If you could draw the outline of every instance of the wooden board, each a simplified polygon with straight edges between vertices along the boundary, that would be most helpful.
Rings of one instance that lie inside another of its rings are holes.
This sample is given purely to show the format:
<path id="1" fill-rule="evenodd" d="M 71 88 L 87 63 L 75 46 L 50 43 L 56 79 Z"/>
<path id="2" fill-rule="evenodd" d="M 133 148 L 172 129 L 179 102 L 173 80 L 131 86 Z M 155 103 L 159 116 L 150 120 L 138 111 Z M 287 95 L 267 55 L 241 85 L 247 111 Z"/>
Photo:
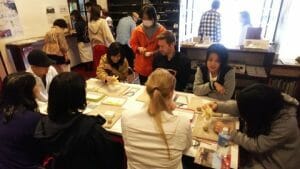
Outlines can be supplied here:
<path id="1" fill-rule="evenodd" d="M 110 123 L 109 124 L 107 120 L 106 123 L 102 126 L 108 129 L 110 129 L 120 118 L 124 109 L 120 107 L 105 105 L 100 105 L 98 106 L 93 110 L 86 115 L 91 115 L 95 116 L 100 115 L 104 118 L 106 117 L 104 115 L 106 111 L 111 111 L 115 112 L 115 114 Z"/>
<path id="2" fill-rule="evenodd" d="M 210 122 L 209 120 L 208 122 L 203 119 L 202 116 L 199 115 L 195 123 L 192 134 L 194 139 L 203 139 L 213 141 L 217 141 L 218 137 L 218 135 L 214 130 L 214 126 L 217 121 L 219 121 L 223 122 L 226 126 L 230 126 L 231 129 L 236 129 L 236 123 L 238 120 L 238 118 L 234 117 L 221 117 L 223 118 L 217 117 L 212 117 Z M 206 126 L 206 121 L 209 124 Z M 206 128 L 206 131 L 205 129 Z"/>
<path id="3" fill-rule="evenodd" d="M 146 94 L 146 90 L 144 90 L 140 96 L 138 96 L 136 100 L 139 101 L 146 103 L 149 103 L 150 99 L 147 93 Z"/>
<path id="4" fill-rule="evenodd" d="M 129 86 L 127 86 L 123 84 L 119 83 L 109 84 L 109 85 L 105 83 L 100 80 L 96 79 L 89 79 L 87 82 L 87 91 L 95 92 L 99 92 L 104 94 L 108 96 L 121 96 L 125 91 L 129 89 Z"/>
<path id="5" fill-rule="evenodd" d="M 214 100 L 209 98 L 202 99 L 201 97 L 193 96 L 195 97 L 191 97 L 191 99 L 189 103 L 188 104 L 188 108 L 196 111 L 198 107 L 199 107 L 212 101 Z"/>
<path id="6" fill-rule="evenodd" d="M 105 97 L 102 102 L 102 104 L 107 105 L 114 106 L 118 106 L 120 107 L 126 103 L 127 99 L 123 97 L 115 97 L 107 96 L 109 97 Z"/>

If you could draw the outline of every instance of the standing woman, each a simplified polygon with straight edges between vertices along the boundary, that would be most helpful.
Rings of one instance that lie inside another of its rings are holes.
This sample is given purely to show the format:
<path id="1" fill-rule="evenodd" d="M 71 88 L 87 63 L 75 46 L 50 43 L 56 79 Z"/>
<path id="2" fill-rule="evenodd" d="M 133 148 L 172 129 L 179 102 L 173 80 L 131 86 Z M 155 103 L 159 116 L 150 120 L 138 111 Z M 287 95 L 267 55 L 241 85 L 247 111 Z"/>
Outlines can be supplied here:
<path id="1" fill-rule="evenodd" d="M 35 100 L 35 97 L 39 92 L 34 76 L 31 73 L 25 72 L 9 74 L 3 81 L 3 86 L 0 97 L 0 169 L 37 169 L 41 160 L 41 154 L 37 145 L 37 140 L 33 137 L 36 125 L 37 125 L 41 115 L 37 111 L 37 104 Z"/>
<path id="2" fill-rule="evenodd" d="M 192 141 L 190 120 L 186 118 L 177 116 L 172 113 L 176 106 L 172 100 L 176 84 L 176 79 L 170 72 L 164 69 L 156 69 L 149 77 L 146 83 L 146 91 L 150 98 L 149 104 L 141 110 L 130 111 L 122 113 L 121 126 L 122 124 L 122 132 L 127 159 L 128 169 L 144 169 L 148 168 L 163 169 L 182 169 L 182 164 L 181 160 L 183 152 L 190 148 Z"/>
<path id="3" fill-rule="evenodd" d="M 43 51 L 47 54 L 49 58 L 55 61 L 54 67 L 55 67 L 58 73 L 60 73 L 66 71 L 66 67 L 69 63 L 70 65 L 70 60 L 68 54 L 69 47 L 66 40 L 64 32 L 64 30 L 68 28 L 66 21 L 63 19 L 58 19 L 54 21 L 53 26 L 50 31 L 46 33 L 45 40 L 44 38 L 45 43 L 43 47 Z"/>
<path id="4" fill-rule="evenodd" d="M 73 10 L 71 13 L 71 17 L 72 19 L 75 23 L 75 27 L 77 39 L 77 43 L 79 51 L 81 62 L 85 64 L 86 69 L 88 69 L 90 64 L 93 60 L 91 47 L 90 42 L 88 35 L 88 30 L 86 20 L 85 22 L 78 10 Z"/>
<path id="5" fill-rule="evenodd" d="M 215 99 L 222 100 L 229 100 L 232 96 L 234 92 L 235 86 L 235 71 L 228 64 L 228 51 L 223 45 L 219 44 L 212 44 L 207 50 L 206 62 L 198 67 L 195 75 L 194 88 L 194 94 L 200 96 L 207 96 Z"/>
<path id="6" fill-rule="evenodd" d="M 90 41 L 91 39 L 91 43 L 93 50 L 93 60 L 94 65 L 93 66 L 95 71 L 99 63 L 101 56 L 105 54 L 107 51 L 108 46 L 113 42 L 114 42 L 114 39 L 106 20 L 102 18 L 101 17 L 101 9 L 99 6 L 93 5 L 91 8 L 91 16 L 90 21 L 88 26 Z"/>
<path id="7" fill-rule="evenodd" d="M 163 26 L 158 23 L 157 22 L 157 15 L 156 11 L 154 7 L 150 5 L 145 5 L 142 10 L 142 17 L 143 23 L 138 26 L 135 29 L 132 34 L 132 36 L 130 40 L 130 45 L 132 48 L 135 54 L 134 68 L 137 73 L 139 74 L 140 83 L 143 84 L 145 83 L 149 75 L 152 71 L 152 68 L 153 56 L 158 50 L 158 41 L 156 37 L 158 35 L 166 30 Z"/>
<path id="8" fill-rule="evenodd" d="M 240 20 L 242 28 L 241 27 L 241 32 L 239 40 L 239 45 L 243 45 L 243 43 L 246 38 L 248 28 L 252 26 L 251 23 L 251 21 L 249 13 L 247 11 L 243 11 L 241 12 L 240 13 Z"/>

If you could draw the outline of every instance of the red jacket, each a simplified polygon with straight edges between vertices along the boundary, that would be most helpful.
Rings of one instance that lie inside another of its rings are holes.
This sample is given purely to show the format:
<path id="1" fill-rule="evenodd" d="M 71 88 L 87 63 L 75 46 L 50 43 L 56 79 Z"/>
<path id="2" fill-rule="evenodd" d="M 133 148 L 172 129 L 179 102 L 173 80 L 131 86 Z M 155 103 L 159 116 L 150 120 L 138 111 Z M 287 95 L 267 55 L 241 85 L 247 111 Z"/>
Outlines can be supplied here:
<path id="1" fill-rule="evenodd" d="M 147 52 L 152 52 L 158 50 L 158 40 L 156 39 L 157 35 L 158 35 L 166 30 L 163 26 L 160 25 L 157 30 L 151 38 L 151 39 L 148 38 L 146 34 L 143 30 L 142 25 L 138 25 L 132 33 L 132 35 L 130 41 L 130 45 L 132 49 L 135 54 L 134 69 L 137 73 L 142 75 L 143 76 L 147 76 L 152 72 L 152 68 L 153 56 L 147 57 L 146 57 L 138 52 L 137 48 L 139 47 L 143 47 L 147 49 Z"/>

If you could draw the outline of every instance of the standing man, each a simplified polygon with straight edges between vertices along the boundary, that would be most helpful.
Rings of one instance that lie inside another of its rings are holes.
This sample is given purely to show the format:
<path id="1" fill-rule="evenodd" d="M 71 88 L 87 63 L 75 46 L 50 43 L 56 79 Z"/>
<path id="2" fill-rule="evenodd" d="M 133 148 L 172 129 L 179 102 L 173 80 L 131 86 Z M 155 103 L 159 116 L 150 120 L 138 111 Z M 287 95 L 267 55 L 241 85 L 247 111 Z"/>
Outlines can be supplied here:
<path id="1" fill-rule="evenodd" d="M 220 13 L 216 11 L 219 9 L 220 5 L 220 1 L 218 0 L 214 0 L 212 3 L 211 7 L 212 9 L 208 11 L 205 12 L 202 16 L 200 23 L 198 35 L 202 37 L 203 39 L 203 36 L 208 36 L 212 42 L 220 42 L 221 38 L 221 24 Z"/>
<path id="2" fill-rule="evenodd" d="M 168 31 L 166 31 L 157 36 L 159 49 L 159 53 L 157 55 L 154 59 L 153 64 L 153 71 L 157 68 L 162 68 L 166 69 L 176 77 L 176 85 L 175 89 L 178 91 L 183 91 L 185 88 L 189 79 L 191 72 L 191 64 L 190 60 L 186 57 L 181 55 L 180 53 L 176 51 L 175 46 L 176 41 L 175 37 L 172 32 Z"/>
<path id="3" fill-rule="evenodd" d="M 30 65 L 30 66 L 27 70 L 27 72 L 29 72 L 33 74 L 36 80 L 37 87 L 41 88 L 40 89 L 40 92 L 37 98 L 40 101 L 47 102 L 48 100 L 48 91 L 53 78 L 58 74 L 55 68 L 50 65 L 54 64 L 54 61 L 50 60 L 46 53 L 40 50 L 34 49 L 36 50 L 31 51 L 28 56 L 27 58 Z"/>
<path id="4" fill-rule="evenodd" d="M 128 60 L 129 64 L 130 67 L 133 68 L 134 53 L 133 52 L 129 45 L 129 41 L 132 33 L 136 26 L 136 23 L 139 18 L 139 16 L 136 12 L 132 12 L 129 16 L 121 18 L 118 23 L 116 34 L 117 32 L 116 41 L 120 43 L 121 43 L 123 49 L 125 53 L 126 59 Z"/>

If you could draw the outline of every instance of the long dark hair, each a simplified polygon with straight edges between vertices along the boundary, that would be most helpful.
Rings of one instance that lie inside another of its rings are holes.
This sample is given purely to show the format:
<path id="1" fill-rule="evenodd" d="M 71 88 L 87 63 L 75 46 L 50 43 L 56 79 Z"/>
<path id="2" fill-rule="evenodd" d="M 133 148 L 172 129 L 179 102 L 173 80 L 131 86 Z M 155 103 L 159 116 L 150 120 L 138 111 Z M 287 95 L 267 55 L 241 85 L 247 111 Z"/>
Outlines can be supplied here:
<path id="1" fill-rule="evenodd" d="M 107 53 L 107 59 L 109 64 L 113 67 L 117 69 L 120 68 L 118 67 L 124 64 L 125 57 L 125 53 L 124 50 L 119 42 L 113 42 L 109 47 Z M 118 63 L 114 63 L 111 58 L 113 56 L 117 55 L 120 54 L 121 56 L 121 57 Z"/>
<path id="2" fill-rule="evenodd" d="M 206 64 L 208 60 L 211 53 L 214 53 L 218 55 L 220 62 L 220 71 L 227 67 L 228 65 L 228 51 L 226 47 L 224 45 L 220 44 L 212 44 L 207 50 L 206 59 L 205 64 Z"/>
<path id="3" fill-rule="evenodd" d="M 263 84 L 254 84 L 242 90 L 237 96 L 237 103 L 241 118 L 245 121 L 246 125 L 246 132 L 249 137 L 257 137 L 262 134 L 266 135 L 270 133 L 271 126 L 273 122 L 277 118 L 280 111 L 284 105 L 284 101 L 280 91 L 278 90 Z"/>
<path id="4" fill-rule="evenodd" d="M 97 5 L 93 5 L 91 6 L 91 10 L 90 14 L 91 12 L 90 21 L 97 21 L 101 16 L 101 7 Z"/>
<path id="5" fill-rule="evenodd" d="M 2 90 L 0 94 L 0 112 L 3 113 L 4 117 L 4 122 L 8 122 L 13 119 L 14 113 L 21 111 L 28 110 L 33 111 L 37 111 L 37 104 L 35 100 L 35 96 L 33 90 L 36 84 L 36 81 L 33 75 L 27 72 L 21 72 L 17 73 L 14 73 L 7 76 L 5 78 L 3 82 Z"/>
<path id="6" fill-rule="evenodd" d="M 49 91 L 48 106 L 48 114 L 50 119 L 55 122 L 60 123 L 64 123 L 70 120 L 82 110 L 86 108 L 86 93 L 85 89 L 86 85 L 85 80 L 78 74 L 74 72 L 65 72 L 56 76 L 52 81 L 50 85 Z"/>
<path id="7" fill-rule="evenodd" d="M 154 26 L 157 22 L 157 13 L 155 7 L 149 4 L 147 4 L 143 6 L 141 13 L 142 15 L 141 15 L 143 19 L 143 15 L 146 15 L 147 15 L 149 19 L 153 19 L 154 21 Z"/>
<path id="8" fill-rule="evenodd" d="M 70 15 L 73 16 L 74 16 L 76 22 L 82 21 L 85 22 L 85 21 L 78 10 L 73 10 Z"/>

